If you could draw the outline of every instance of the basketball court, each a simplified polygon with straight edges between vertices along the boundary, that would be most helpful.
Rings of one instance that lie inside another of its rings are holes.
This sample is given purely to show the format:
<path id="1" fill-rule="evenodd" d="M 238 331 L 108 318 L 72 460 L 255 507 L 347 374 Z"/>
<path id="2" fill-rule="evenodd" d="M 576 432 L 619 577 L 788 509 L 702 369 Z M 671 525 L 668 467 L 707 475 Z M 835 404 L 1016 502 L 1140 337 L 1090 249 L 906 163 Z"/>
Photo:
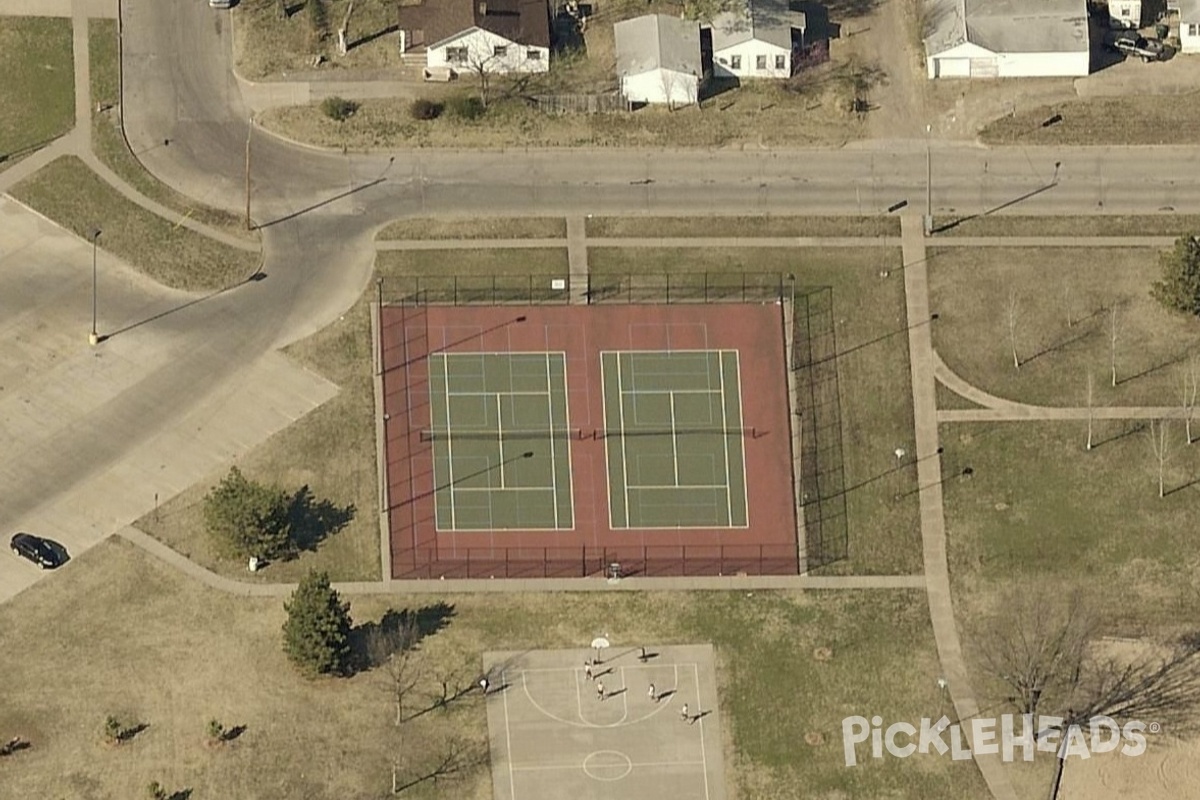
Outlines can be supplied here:
<path id="1" fill-rule="evenodd" d="M 722 800 L 726 797 L 720 716 L 718 712 L 713 653 L 711 645 L 648 647 L 643 660 L 641 648 L 604 650 L 590 680 L 583 666 L 597 651 L 575 650 L 485 653 L 484 668 L 493 683 L 486 699 L 495 800 L 539 800 L 552 797 L 579 800 Z M 657 701 L 649 697 L 652 683 Z M 605 697 L 600 699 L 598 688 L 602 684 Z"/>

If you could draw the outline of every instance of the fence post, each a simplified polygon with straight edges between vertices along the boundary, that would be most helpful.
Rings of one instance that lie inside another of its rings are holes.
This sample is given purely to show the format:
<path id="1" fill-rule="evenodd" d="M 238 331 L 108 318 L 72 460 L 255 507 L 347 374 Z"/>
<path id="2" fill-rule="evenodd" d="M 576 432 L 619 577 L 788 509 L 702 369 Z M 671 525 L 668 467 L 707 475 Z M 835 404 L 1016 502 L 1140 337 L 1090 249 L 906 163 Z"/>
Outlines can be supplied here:
<path id="1" fill-rule="evenodd" d="M 533 279 L 532 274 L 527 275 L 528 283 L 528 293 L 527 291 L 528 302 L 531 306 L 534 302 L 533 297 Z"/>
<path id="2" fill-rule="evenodd" d="M 467 547 L 466 554 L 466 575 L 468 578 L 472 577 L 470 561 L 471 561 L 471 549 Z"/>

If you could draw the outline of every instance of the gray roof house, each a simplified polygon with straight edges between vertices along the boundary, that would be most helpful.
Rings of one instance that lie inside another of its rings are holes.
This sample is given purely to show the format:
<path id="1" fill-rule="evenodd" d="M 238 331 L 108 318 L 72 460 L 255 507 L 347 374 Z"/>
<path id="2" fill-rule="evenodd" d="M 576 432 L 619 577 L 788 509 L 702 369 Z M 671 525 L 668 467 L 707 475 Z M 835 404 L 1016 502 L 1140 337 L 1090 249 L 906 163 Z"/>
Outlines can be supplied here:
<path id="1" fill-rule="evenodd" d="M 637 103 L 661 103 L 673 106 L 693 104 L 698 101 L 699 82 L 702 75 L 699 26 L 696 22 L 660 14 L 643 16 L 615 23 L 614 28 L 617 72 L 621 83 L 621 91 L 629 101 Z"/>
<path id="2" fill-rule="evenodd" d="M 711 37 L 713 58 L 713 75 L 720 77 L 789 77 L 794 71 L 793 56 L 800 48 L 806 25 L 806 18 L 803 12 L 790 10 L 788 0 L 745 0 L 737 7 L 714 16 L 712 23 L 703 26 Z"/>
<path id="3" fill-rule="evenodd" d="M 969 77 L 1028 77 L 1083 76 L 1088 75 L 1091 60 L 1087 0 L 925 0 L 928 33 L 925 42 L 928 78 Z"/>

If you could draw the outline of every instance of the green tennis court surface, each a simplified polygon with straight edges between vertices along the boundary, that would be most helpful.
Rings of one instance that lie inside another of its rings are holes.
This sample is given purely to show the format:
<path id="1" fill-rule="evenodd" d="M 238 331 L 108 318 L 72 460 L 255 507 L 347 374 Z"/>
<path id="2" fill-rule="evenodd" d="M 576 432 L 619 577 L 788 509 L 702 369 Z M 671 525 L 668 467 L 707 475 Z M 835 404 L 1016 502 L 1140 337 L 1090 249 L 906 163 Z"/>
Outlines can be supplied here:
<path id="1" fill-rule="evenodd" d="M 569 529 L 573 527 L 570 451 L 564 353 L 468 353 L 430 355 L 429 382 L 432 429 L 422 435 L 433 443 L 436 519 L 438 530 Z"/>
<path id="2" fill-rule="evenodd" d="M 601 352 L 611 528 L 700 528 L 748 526 L 738 352 L 733 350 L 657 352 L 639 351 Z"/>

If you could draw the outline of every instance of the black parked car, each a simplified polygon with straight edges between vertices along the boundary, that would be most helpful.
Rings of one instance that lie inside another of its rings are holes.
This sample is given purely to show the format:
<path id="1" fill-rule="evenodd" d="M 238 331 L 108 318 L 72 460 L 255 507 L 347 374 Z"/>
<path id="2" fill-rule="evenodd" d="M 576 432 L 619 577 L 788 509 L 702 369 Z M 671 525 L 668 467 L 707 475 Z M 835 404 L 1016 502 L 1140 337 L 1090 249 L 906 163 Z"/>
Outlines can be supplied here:
<path id="1" fill-rule="evenodd" d="M 1147 39 L 1129 31 L 1121 31 L 1117 32 L 1109 32 L 1105 37 L 1105 46 L 1114 51 L 1129 56 L 1141 57 L 1144 62 L 1162 60 L 1165 54 L 1162 42 L 1157 40 Z"/>
<path id="2" fill-rule="evenodd" d="M 30 561 L 43 569 L 53 569 L 64 563 L 67 559 L 65 551 L 61 546 L 46 539 L 24 532 L 13 535 L 10 543 L 13 553 Z"/>

